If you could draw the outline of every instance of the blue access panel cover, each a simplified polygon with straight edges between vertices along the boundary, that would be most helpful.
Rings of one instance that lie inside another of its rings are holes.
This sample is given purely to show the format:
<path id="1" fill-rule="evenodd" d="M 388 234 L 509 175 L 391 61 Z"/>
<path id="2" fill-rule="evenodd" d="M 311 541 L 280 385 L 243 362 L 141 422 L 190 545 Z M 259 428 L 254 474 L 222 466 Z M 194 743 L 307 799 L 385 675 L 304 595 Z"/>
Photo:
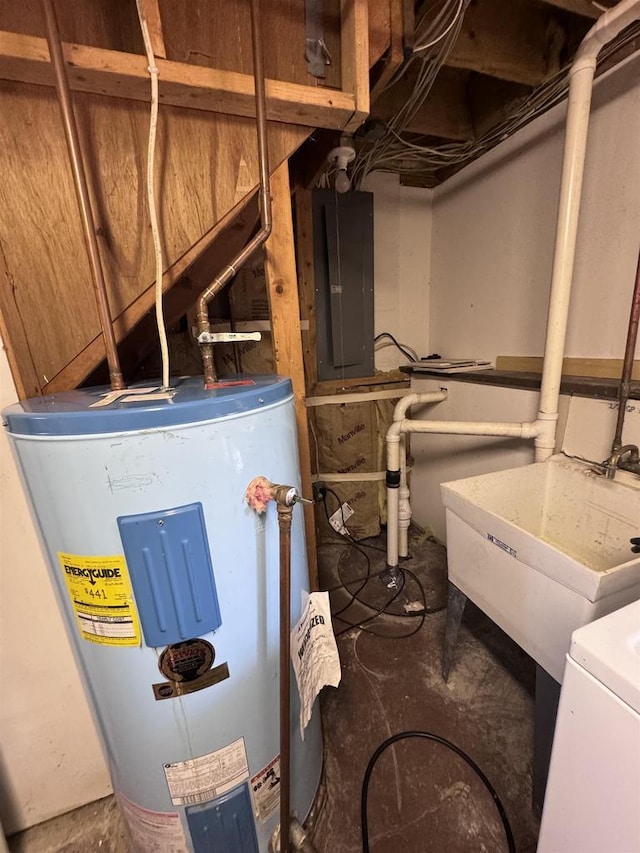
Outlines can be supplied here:
<path id="1" fill-rule="evenodd" d="M 203 512 L 201 502 L 184 506 L 155 512 L 119 517 L 117 520 L 134 591 L 146 644 L 153 647 L 168 645 L 213 632 L 222 624 Z"/>
<path id="2" fill-rule="evenodd" d="M 259 853 L 250 795 L 248 786 L 244 784 L 241 788 L 237 788 L 211 802 L 201 806 L 188 807 L 186 811 L 187 821 L 195 853 Z"/>

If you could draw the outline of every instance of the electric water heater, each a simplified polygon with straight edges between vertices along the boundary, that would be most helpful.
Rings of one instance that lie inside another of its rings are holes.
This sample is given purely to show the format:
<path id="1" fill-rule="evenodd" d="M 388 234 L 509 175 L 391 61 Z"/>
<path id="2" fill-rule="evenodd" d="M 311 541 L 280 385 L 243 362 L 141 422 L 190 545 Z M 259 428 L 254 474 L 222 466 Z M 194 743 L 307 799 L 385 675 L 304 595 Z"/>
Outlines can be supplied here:
<path id="1" fill-rule="evenodd" d="M 4 410 L 4 419 L 42 535 L 51 574 L 109 764 L 113 784 L 137 850 L 158 853 L 264 853 L 279 819 L 279 563 L 278 530 L 275 505 L 260 517 L 245 504 L 245 488 L 256 475 L 300 488 L 296 424 L 290 380 L 277 377 L 250 377 L 204 391 L 201 377 L 176 380 L 169 394 L 149 384 L 114 393 L 105 388 L 74 391 L 20 402 Z M 297 689 L 292 678 L 291 750 L 291 811 L 303 822 L 311 807 L 321 774 L 322 744 L 317 710 L 302 742 L 299 730 Z M 291 619 L 298 621 L 309 588 L 302 511 L 293 511 Z"/>

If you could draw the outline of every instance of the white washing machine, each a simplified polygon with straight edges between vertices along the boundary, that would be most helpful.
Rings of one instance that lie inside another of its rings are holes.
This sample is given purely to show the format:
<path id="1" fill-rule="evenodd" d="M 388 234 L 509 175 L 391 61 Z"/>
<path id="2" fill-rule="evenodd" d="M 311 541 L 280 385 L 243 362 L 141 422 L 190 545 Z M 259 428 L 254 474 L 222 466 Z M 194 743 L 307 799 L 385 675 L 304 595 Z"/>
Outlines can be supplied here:
<path id="1" fill-rule="evenodd" d="M 537 853 L 640 853 L 640 600 L 575 631 L 567 659 L 560 701 Z"/>

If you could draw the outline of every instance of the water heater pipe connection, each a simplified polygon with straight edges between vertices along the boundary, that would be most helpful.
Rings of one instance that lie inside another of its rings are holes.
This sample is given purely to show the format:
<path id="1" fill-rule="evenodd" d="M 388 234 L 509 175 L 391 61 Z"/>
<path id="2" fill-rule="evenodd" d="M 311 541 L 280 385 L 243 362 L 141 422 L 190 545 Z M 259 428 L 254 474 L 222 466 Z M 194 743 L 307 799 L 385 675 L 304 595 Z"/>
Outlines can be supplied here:
<path id="1" fill-rule="evenodd" d="M 202 292 L 197 302 L 197 326 L 199 335 L 211 332 L 208 310 L 209 303 L 224 287 L 260 246 L 266 242 L 272 230 L 272 220 L 268 154 L 267 128 L 265 98 L 265 82 L 258 0 L 251 0 L 252 47 L 254 71 L 259 168 L 259 203 L 261 222 L 261 227 L 251 240 L 238 253 L 227 267 L 221 271 L 211 284 Z M 216 375 L 213 353 L 213 344 L 204 342 L 201 346 L 205 389 L 216 383 Z"/>
<path id="2" fill-rule="evenodd" d="M 296 488 L 288 485 L 274 484 L 264 477 L 260 476 L 253 479 L 248 485 L 245 496 L 247 504 L 259 514 L 265 513 L 270 501 L 276 502 L 278 518 L 280 553 L 280 600 L 279 604 L 280 624 L 279 680 L 280 712 L 280 853 L 289 853 L 291 829 L 290 790 L 291 779 L 290 772 L 290 723 L 291 711 L 290 692 L 291 574 L 291 527 L 293 506 L 299 502 L 312 502 L 301 498 Z"/>
<path id="3" fill-rule="evenodd" d="M 546 461 L 555 451 L 558 410 L 573 271 L 593 82 L 598 54 L 603 47 L 640 16 L 640 0 L 622 0 L 619 4 L 603 14 L 581 42 L 569 74 L 570 79 L 563 164 L 545 348 L 538 418 L 530 423 L 472 422 L 411 420 L 399 415 L 387 432 L 387 566 L 392 577 L 397 570 L 399 559 L 399 521 L 401 474 L 401 436 L 411 432 L 512 437 L 535 440 L 535 461 Z M 412 400 L 410 395 L 401 401 L 405 413 L 414 402 L 436 402 L 431 399 Z M 402 549 L 406 553 L 406 544 L 403 538 Z M 402 500 L 409 501 L 405 490 Z M 421 399 L 429 395 L 416 395 Z"/>

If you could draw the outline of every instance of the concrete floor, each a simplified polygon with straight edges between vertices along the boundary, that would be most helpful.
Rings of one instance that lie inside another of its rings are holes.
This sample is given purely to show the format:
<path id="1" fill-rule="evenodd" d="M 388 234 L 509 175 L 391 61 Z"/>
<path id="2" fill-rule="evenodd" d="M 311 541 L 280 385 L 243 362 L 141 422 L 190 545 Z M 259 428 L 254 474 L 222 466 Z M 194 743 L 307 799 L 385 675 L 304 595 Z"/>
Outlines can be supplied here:
<path id="1" fill-rule="evenodd" d="M 492 782 L 507 811 L 519 853 L 535 852 L 539 826 L 531 808 L 531 775 L 533 744 L 534 664 L 501 630 L 469 604 L 458 640 L 456 661 L 447 684 L 441 676 L 441 654 L 446 612 L 428 615 L 422 628 L 412 637 L 401 639 L 380 638 L 355 629 L 338 638 L 343 674 L 341 688 L 325 690 L 322 698 L 327 802 L 317 824 L 316 845 L 322 853 L 357 853 L 361 850 L 360 823 L 361 783 L 370 757 L 379 744 L 393 734 L 408 730 L 424 730 L 446 738 L 468 753 Z M 490 795 L 464 761 L 439 743 L 413 738 L 391 747 L 380 757 L 370 782 L 368 815 L 371 849 L 377 853 L 396 853 L 400 844 L 405 853 L 464 853 L 468 851 L 494 853 L 507 849 L 503 830 Z M 416 573 L 425 587 L 429 609 L 443 607 L 446 601 L 446 551 L 441 545 L 413 538 L 411 546 L 412 559 L 402 565 Z M 322 581 L 326 587 L 363 573 L 365 559 L 351 548 L 338 554 L 333 547 L 321 550 Z M 371 629 L 394 636 L 410 631 L 415 620 L 383 617 L 368 624 Z M 376 604 L 383 603 L 388 592 L 379 580 L 373 580 L 361 594 Z M 410 583 L 394 606 L 417 599 L 416 586 Z M 369 551 L 373 572 L 385 566 L 385 554 Z M 331 594 L 333 611 L 349 600 L 344 591 Z M 344 616 L 357 621 L 365 613 L 354 605 Z"/>
<path id="2" fill-rule="evenodd" d="M 384 616 L 367 624 L 383 638 L 355 628 L 338 637 L 343 675 L 339 689 L 326 689 L 321 697 L 325 743 L 325 804 L 315 827 L 314 840 L 319 853 L 358 853 L 362 850 L 360 832 L 360 803 L 362 779 L 371 753 L 390 735 L 410 729 L 427 730 L 452 741 L 471 756 L 493 783 L 509 815 L 519 853 L 535 853 L 538 825 L 531 808 L 534 667 L 529 658 L 477 610 L 468 606 L 458 642 L 456 663 L 447 684 L 439 673 L 445 615 L 443 610 L 427 616 L 421 629 L 409 639 L 393 639 L 416 628 L 420 619 Z M 508 848 L 491 796 L 461 759 L 436 742 L 412 739 L 390 748 L 381 756 L 371 779 L 368 810 L 371 850 L 375 853 L 395 853 L 401 844 L 404 853 L 481 853 L 497 853 Z M 107 798 L 14 836 L 8 844 L 12 853 L 130 853 L 130 844 L 113 798 Z M 444 607 L 446 591 L 446 551 L 440 545 L 414 537 L 411 545 L 412 559 L 403 565 L 417 573 L 425 589 L 429 609 Z M 353 548 L 340 544 L 321 547 L 321 577 L 325 587 L 365 574 L 367 560 Z M 360 594 L 378 608 L 391 597 L 380 579 L 373 579 Z M 420 598 L 416 585 L 410 581 L 390 608 L 399 612 Z M 355 604 L 341 615 L 355 623 L 372 612 Z M 373 574 L 385 567 L 384 553 L 364 548 L 369 555 Z M 331 594 L 334 612 L 351 600 L 340 588 Z M 347 626 L 336 620 L 336 633 Z"/>

